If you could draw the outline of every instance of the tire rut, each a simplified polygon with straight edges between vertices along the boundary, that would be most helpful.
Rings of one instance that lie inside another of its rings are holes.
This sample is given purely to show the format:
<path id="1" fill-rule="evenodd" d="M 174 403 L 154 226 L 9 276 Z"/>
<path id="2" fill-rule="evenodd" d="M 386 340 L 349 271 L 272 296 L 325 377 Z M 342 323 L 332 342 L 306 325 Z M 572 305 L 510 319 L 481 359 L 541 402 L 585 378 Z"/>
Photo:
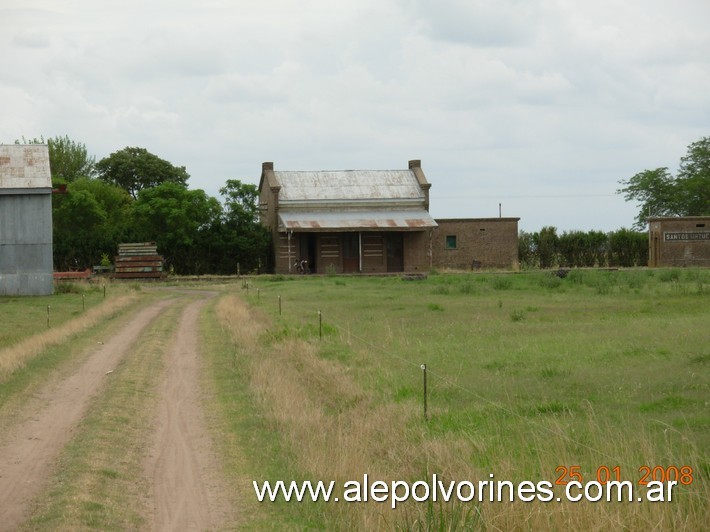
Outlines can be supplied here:
<path id="1" fill-rule="evenodd" d="M 24 406 L 16 424 L 9 428 L 0 439 L 0 530 L 14 530 L 28 518 L 34 498 L 40 493 L 55 469 L 58 456 L 71 437 L 74 430 L 83 417 L 92 399 L 100 390 L 111 372 L 133 346 L 147 326 L 174 301 L 163 300 L 142 309 L 117 333 L 104 342 L 73 374 L 61 381 L 44 387 Z"/>
<path id="2" fill-rule="evenodd" d="M 193 530 L 220 529 L 228 527 L 231 509 L 226 496 L 225 484 L 209 433 L 205 416 L 201 403 L 198 321 L 201 309 L 207 300 L 203 299 L 189 304 L 184 310 L 167 354 L 165 375 L 159 389 L 158 410 L 156 414 L 156 425 L 150 454 L 146 464 L 146 474 L 150 480 L 153 509 L 152 530 Z"/>

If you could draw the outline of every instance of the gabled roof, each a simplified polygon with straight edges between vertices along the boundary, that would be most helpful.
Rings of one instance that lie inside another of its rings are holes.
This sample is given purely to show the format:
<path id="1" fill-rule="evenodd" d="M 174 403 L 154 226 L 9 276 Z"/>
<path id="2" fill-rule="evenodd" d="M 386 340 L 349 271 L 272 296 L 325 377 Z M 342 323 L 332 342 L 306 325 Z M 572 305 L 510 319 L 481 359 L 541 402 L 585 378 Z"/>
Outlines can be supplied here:
<path id="1" fill-rule="evenodd" d="M 263 163 L 259 190 L 269 187 L 277 199 L 276 211 L 278 230 L 317 231 L 389 230 L 420 231 L 437 225 L 428 213 L 430 185 L 423 174 L 420 160 L 411 160 L 407 170 L 352 170 L 330 171 L 274 171 L 272 162 Z"/>
<path id="2" fill-rule="evenodd" d="M 417 200 L 424 202 L 425 196 L 413 171 L 409 170 L 345 170 L 343 171 L 274 171 L 275 180 L 280 187 L 279 198 L 281 203 L 293 201 L 322 202 L 347 202 L 363 200 Z"/>
<path id="3" fill-rule="evenodd" d="M 8 145 L 0 144 L 0 190 L 38 189 L 51 189 L 51 178 L 48 146 L 40 144 L 24 145 Z"/>

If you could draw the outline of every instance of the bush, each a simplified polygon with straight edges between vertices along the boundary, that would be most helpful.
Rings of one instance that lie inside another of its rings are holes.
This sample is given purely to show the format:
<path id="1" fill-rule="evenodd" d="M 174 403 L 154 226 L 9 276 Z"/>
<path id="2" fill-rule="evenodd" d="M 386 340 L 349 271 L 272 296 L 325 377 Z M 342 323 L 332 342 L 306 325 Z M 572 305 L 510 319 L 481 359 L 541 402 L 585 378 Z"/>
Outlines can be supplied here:
<path id="1" fill-rule="evenodd" d="M 644 232 L 637 232 L 623 228 L 617 231 L 609 233 L 608 237 L 609 245 L 609 257 L 608 262 L 610 266 L 631 267 L 645 265 L 648 263 L 648 235 Z"/>

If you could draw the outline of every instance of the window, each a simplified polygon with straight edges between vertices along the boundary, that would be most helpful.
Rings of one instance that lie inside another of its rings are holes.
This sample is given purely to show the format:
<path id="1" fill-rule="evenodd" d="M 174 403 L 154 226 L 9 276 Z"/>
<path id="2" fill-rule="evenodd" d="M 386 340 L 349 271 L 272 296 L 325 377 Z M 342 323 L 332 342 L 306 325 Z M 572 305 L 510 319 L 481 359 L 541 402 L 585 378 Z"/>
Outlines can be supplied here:
<path id="1" fill-rule="evenodd" d="M 446 237 L 445 244 L 445 248 L 448 249 L 456 249 L 457 247 L 457 239 L 456 235 L 447 235 Z"/>

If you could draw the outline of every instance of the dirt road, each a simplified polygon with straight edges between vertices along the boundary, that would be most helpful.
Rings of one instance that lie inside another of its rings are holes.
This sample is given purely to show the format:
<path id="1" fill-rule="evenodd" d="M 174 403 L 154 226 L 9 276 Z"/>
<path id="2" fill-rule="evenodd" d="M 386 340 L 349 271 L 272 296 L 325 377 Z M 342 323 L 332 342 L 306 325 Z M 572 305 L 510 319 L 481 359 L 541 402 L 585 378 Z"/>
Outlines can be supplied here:
<path id="1" fill-rule="evenodd" d="M 151 479 L 151 497 L 154 507 L 153 530 L 202 530 L 222 528 L 229 522 L 229 505 L 225 497 L 225 486 L 219 474 L 219 468 L 208 432 L 204 414 L 200 406 L 198 326 L 199 311 L 205 301 L 197 301 L 189 305 L 183 313 L 177 328 L 177 332 L 167 355 L 167 372 L 160 388 L 160 400 L 151 454 L 146 467 Z"/>
<path id="2" fill-rule="evenodd" d="M 155 431 L 148 445 L 151 451 L 146 460 L 146 475 L 150 482 L 150 506 L 155 509 L 154 516 L 145 516 L 153 530 L 198 530 L 222 528 L 229 513 L 219 467 L 213 451 L 200 401 L 198 343 L 198 316 L 205 299 L 187 304 L 166 353 L 166 370 L 159 390 L 160 408 L 156 414 Z M 60 382 L 45 386 L 23 408 L 17 423 L 0 436 L 0 530 L 14 530 L 28 518 L 32 503 L 55 471 L 58 457 L 93 399 L 99 394 L 111 371 L 131 349 L 138 349 L 141 334 L 175 300 L 165 300 L 150 305 L 139 312 L 121 330 L 98 347 L 74 373 Z"/>

